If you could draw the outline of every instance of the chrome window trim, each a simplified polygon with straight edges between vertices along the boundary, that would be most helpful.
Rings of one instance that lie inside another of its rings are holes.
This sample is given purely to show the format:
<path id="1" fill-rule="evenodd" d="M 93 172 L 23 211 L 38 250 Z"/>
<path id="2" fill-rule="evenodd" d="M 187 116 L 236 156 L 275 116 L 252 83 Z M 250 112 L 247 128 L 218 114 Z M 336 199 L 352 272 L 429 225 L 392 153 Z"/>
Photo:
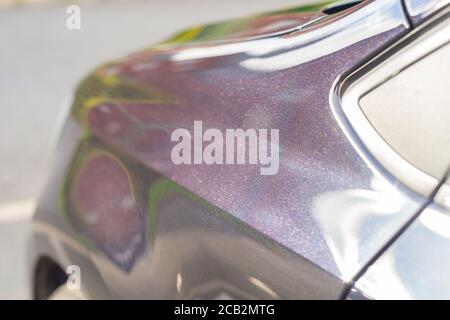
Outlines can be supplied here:
<path id="1" fill-rule="evenodd" d="M 433 22 L 440 21 L 430 28 L 430 24 L 423 25 L 414 32 L 419 37 L 408 36 L 406 40 L 401 40 L 394 46 L 378 56 L 369 64 L 359 69 L 348 77 L 337 86 L 331 100 L 339 100 L 338 104 L 342 112 L 353 132 L 348 133 L 348 128 L 341 122 L 341 126 L 350 136 L 355 135 L 363 146 L 362 150 L 367 149 L 370 155 L 363 155 L 367 159 L 374 158 L 387 172 L 409 189 L 424 196 L 430 196 L 440 181 L 419 169 L 403 158 L 393 149 L 384 140 L 370 123 L 364 114 L 359 104 L 360 99 L 372 90 L 419 60 L 449 43 L 450 39 L 450 22 L 448 6 L 444 11 L 437 15 Z M 450 186 L 443 185 L 441 191 L 450 196 Z M 391 56 L 385 58 L 394 48 L 398 48 Z M 333 103 L 335 115 L 340 119 L 336 107 Z M 357 142 L 356 144 L 357 149 L 361 149 Z"/>

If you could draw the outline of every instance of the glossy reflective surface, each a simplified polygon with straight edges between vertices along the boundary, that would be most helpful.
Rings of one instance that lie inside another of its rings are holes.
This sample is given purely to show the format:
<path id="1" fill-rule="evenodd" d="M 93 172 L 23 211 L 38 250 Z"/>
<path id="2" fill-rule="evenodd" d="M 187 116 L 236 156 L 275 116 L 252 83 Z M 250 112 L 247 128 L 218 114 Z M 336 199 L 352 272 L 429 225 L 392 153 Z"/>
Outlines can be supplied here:
<path id="1" fill-rule="evenodd" d="M 100 284 L 87 283 L 90 292 L 107 296 L 160 298 L 181 297 L 210 297 L 225 292 L 237 297 L 339 298 L 345 285 L 425 202 L 426 198 L 408 191 L 359 147 L 345 117 L 333 100 L 338 80 L 365 62 L 408 31 L 408 24 L 399 0 L 366 1 L 335 15 L 292 13 L 292 24 L 261 33 L 271 18 L 261 17 L 262 28 L 236 30 L 214 34 L 183 35 L 166 43 L 98 68 L 82 82 L 77 91 L 68 128 L 78 127 L 68 137 L 66 144 L 78 143 L 54 174 L 36 215 L 38 239 L 51 256 L 67 256 L 66 263 L 81 259 Z M 172 163 L 170 133 L 177 128 L 192 129 L 194 120 L 200 120 L 209 128 L 279 128 L 280 169 L 276 176 L 260 176 L 258 166 L 240 165 L 213 165 L 177 166 Z M 52 234 L 56 245 L 46 245 L 46 234 Z M 250 23 L 258 25 L 258 18 Z"/>
<path id="2" fill-rule="evenodd" d="M 368 192 L 382 195 L 383 190 L 373 190 L 372 184 L 374 172 L 364 163 L 341 130 L 329 104 L 329 94 L 337 77 L 364 59 L 384 43 L 391 41 L 405 30 L 405 20 L 397 1 L 372 2 L 359 10 L 323 20 L 304 29 L 279 37 L 241 42 L 189 45 L 145 52 L 97 70 L 81 87 L 78 96 L 86 95 L 84 88 L 90 82 L 97 81 L 99 93 L 84 98 L 73 112 L 100 139 L 170 178 L 192 192 L 334 274 L 350 276 L 371 254 L 361 247 L 354 249 L 356 256 L 351 263 L 338 252 L 330 252 L 330 246 L 336 246 L 328 228 L 330 218 L 344 215 L 349 211 L 345 201 L 343 207 L 333 205 L 334 213 L 315 203 L 325 204 L 328 194 L 356 194 Z M 256 166 L 174 166 L 170 159 L 170 132 L 179 127 L 190 129 L 194 120 L 202 120 L 205 126 L 223 129 L 236 127 L 249 128 L 280 128 L 280 172 L 273 177 L 260 176 Z M 401 196 L 396 201 L 396 209 L 390 209 L 388 216 L 394 217 L 393 229 L 385 228 L 386 236 L 376 236 L 379 243 L 417 209 L 417 205 L 405 210 L 401 204 L 409 202 Z M 347 214 L 359 226 L 362 216 L 379 217 L 377 210 L 364 209 L 358 213 Z M 348 266 L 336 265 L 341 259 L 351 264 L 351 272 L 343 272 Z M 362 247 L 378 247 L 370 241 Z M 350 233 L 345 230 L 339 230 L 345 238 Z M 114 90 L 122 90 L 120 96 Z M 364 195 L 360 201 L 367 201 Z M 378 17 L 372 15 L 376 10 Z"/>
<path id="3" fill-rule="evenodd" d="M 450 155 L 443 146 L 448 145 L 450 134 L 448 123 L 450 115 L 447 106 L 450 102 L 447 95 L 443 94 L 448 88 L 445 78 L 449 68 L 447 60 L 448 50 L 449 20 L 445 18 L 445 11 L 426 24 L 414 30 L 387 52 L 372 61 L 345 80 L 341 96 L 342 109 L 357 137 L 361 141 L 360 146 L 362 150 L 366 149 L 390 174 L 414 191 L 427 197 L 431 194 L 445 175 L 450 163 Z M 398 92 L 405 94 L 400 96 Z"/>
<path id="4" fill-rule="evenodd" d="M 422 212 L 420 216 L 375 264 L 371 266 L 363 277 L 357 282 L 356 287 L 370 297 L 380 299 L 450 299 L 450 279 L 447 274 L 450 267 L 450 255 L 448 250 L 450 243 L 450 212 L 432 204 Z"/>
<path id="5" fill-rule="evenodd" d="M 444 147 L 450 145 L 450 111 L 448 107 L 450 103 L 450 96 L 443 94 L 450 88 L 444 80 L 450 70 L 450 45 L 444 43 L 449 41 L 450 39 L 442 39 L 444 46 L 439 49 L 439 43 L 436 44 L 437 48 L 428 48 L 431 53 L 391 78 L 360 99 L 360 106 L 365 115 L 376 130 L 400 156 L 419 169 L 439 181 L 445 174 L 450 164 L 450 150 Z M 450 34 L 450 20 L 446 28 L 441 30 L 441 33 Z M 422 55 L 427 53 L 423 51 L 425 45 L 421 43 L 422 49 Z M 398 92 L 402 92 L 402 98 L 398 99 Z M 399 58 L 408 59 L 404 56 L 400 55 Z"/>
<path id="6" fill-rule="evenodd" d="M 411 18 L 413 24 L 417 25 L 424 21 L 424 19 L 431 15 L 437 11 L 450 3 L 450 0 L 405 0 L 406 8 Z"/>
<path id="7" fill-rule="evenodd" d="M 434 84 L 426 93 L 422 93 L 421 97 L 408 105 L 410 114 L 405 111 L 405 117 L 414 117 L 415 107 L 414 103 L 419 102 L 429 94 L 427 103 L 422 102 L 421 111 L 428 110 L 429 114 L 420 116 L 422 123 L 413 125 L 414 121 L 407 121 L 412 127 L 408 135 L 412 138 L 422 125 L 430 125 L 430 129 L 421 133 L 421 137 L 414 139 L 417 147 L 427 155 L 432 155 L 431 149 L 425 152 L 427 148 L 435 148 L 443 158 L 441 163 L 437 156 L 431 158 L 436 160 L 429 164 L 441 166 L 435 174 L 437 179 L 431 189 L 429 203 L 397 235 L 381 255 L 367 270 L 356 283 L 355 290 L 350 293 L 349 298 L 358 298 L 362 296 L 378 299 L 449 299 L 448 263 L 449 257 L 447 251 L 450 232 L 448 220 L 450 216 L 448 208 L 448 179 L 450 160 L 443 149 L 442 140 L 450 138 L 450 132 L 446 124 L 448 103 L 442 104 L 442 109 L 436 111 L 441 105 L 440 98 L 447 98 L 441 94 L 450 88 L 445 79 L 450 69 L 447 62 L 449 37 L 448 29 L 449 15 L 447 10 L 410 35 L 412 42 L 404 39 L 407 45 L 396 55 L 385 61 L 385 66 L 400 57 L 407 66 L 382 85 L 398 85 L 400 80 L 404 84 L 407 76 L 428 64 L 428 68 L 422 69 L 421 77 L 414 77 L 419 84 L 424 83 L 415 92 Z M 423 147 L 419 148 L 420 142 L 425 137 L 433 137 Z M 420 48 L 422 55 L 416 56 L 414 48 Z M 432 91 L 442 83 L 438 94 Z M 415 159 L 407 158 L 414 165 L 419 164 Z M 410 175 L 411 180 L 419 181 L 416 176 Z M 403 99 L 408 99 L 415 94 L 411 93 Z M 439 124 L 440 119 L 444 120 L 441 128 Z M 409 89 L 417 85 L 410 84 Z M 423 170 L 428 169 L 422 165 Z M 396 105 L 391 103 L 391 108 Z M 391 67 L 391 71 L 397 70 Z"/>

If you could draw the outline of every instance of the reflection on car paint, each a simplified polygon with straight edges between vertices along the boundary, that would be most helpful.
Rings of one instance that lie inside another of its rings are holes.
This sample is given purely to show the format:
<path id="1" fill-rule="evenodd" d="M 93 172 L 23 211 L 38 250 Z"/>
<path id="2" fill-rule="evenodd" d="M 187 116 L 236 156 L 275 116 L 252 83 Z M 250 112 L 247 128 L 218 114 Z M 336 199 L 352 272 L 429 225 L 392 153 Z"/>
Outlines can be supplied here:
<path id="1" fill-rule="evenodd" d="M 315 199 L 334 190 L 358 189 L 370 191 L 373 172 L 355 151 L 339 127 L 329 105 L 329 96 L 336 78 L 406 31 L 406 21 L 398 1 L 376 1 L 362 4 L 336 15 L 325 18 L 285 35 L 244 41 L 184 43 L 180 45 L 165 45 L 144 51 L 100 68 L 79 87 L 72 113 L 82 120 L 88 130 L 102 141 L 146 166 L 153 169 L 271 238 L 317 264 L 332 274 L 349 277 L 364 264 L 385 239 L 369 237 L 358 243 L 358 258 L 351 270 L 343 273 L 342 257 L 335 257 L 329 246 L 327 231 L 313 212 Z M 280 128 L 280 168 L 278 174 L 270 178 L 259 176 L 257 167 L 209 166 L 175 166 L 170 159 L 170 132 L 176 128 L 189 128 L 195 120 L 202 120 L 207 126 L 222 129 L 239 126 L 250 127 Z M 375 228 L 393 231 L 418 209 L 419 203 L 398 212 Z M 255 58 L 266 68 L 251 68 L 245 64 Z M 344 214 L 346 210 L 331 212 L 327 215 Z M 361 213 L 360 220 L 367 216 Z M 351 232 L 343 228 L 342 233 Z"/>
<path id="2" fill-rule="evenodd" d="M 68 257 L 84 263 L 82 268 L 93 280 L 86 284 L 95 290 L 103 286 L 103 294 L 131 298 L 194 298 L 226 295 L 248 298 L 338 298 L 345 292 L 345 281 L 352 279 L 380 248 L 427 200 L 405 191 L 398 181 L 386 179 L 381 169 L 367 160 L 349 139 L 331 101 L 338 80 L 407 33 L 410 27 L 399 0 L 365 1 L 340 13 L 328 16 L 318 12 L 305 14 L 303 9 L 275 14 L 273 18 L 258 16 L 232 24 L 227 23 L 191 29 L 164 43 L 115 61 L 97 69 L 84 80 L 77 89 L 70 122 L 76 120 L 82 128 L 81 136 L 72 133 L 71 144 L 80 137 L 78 149 L 68 167 L 65 159 L 58 167 L 35 218 L 36 225 L 48 224 L 61 231 L 51 233 L 54 251 L 63 243 Z M 276 176 L 261 177 L 256 166 L 175 166 L 170 160 L 170 133 L 176 128 L 189 128 L 195 120 L 201 120 L 210 128 L 280 128 L 280 171 Z M 61 203 L 65 220 L 56 215 L 54 187 L 65 172 Z M 47 236 L 43 231 L 38 237 L 42 248 Z M 289 18 L 286 24 L 278 24 L 276 15 L 281 19 Z M 83 260 L 77 253 L 84 251 Z"/>
<path id="3" fill-rule="evenodd" d="M 82 233 L 86 235 L 88 239 L 94 242 L 112 261 L 128 272 L 137 258 L 143 251 L 146 243 L 145 234 L 145 208 L 140 207 L 136 201 L 133 182 L 126 168 L 115 156 L 104 150 L 92 148 L 85 143 L 69 174 L 64 191 L 64 202 L 66 215 Z"/>

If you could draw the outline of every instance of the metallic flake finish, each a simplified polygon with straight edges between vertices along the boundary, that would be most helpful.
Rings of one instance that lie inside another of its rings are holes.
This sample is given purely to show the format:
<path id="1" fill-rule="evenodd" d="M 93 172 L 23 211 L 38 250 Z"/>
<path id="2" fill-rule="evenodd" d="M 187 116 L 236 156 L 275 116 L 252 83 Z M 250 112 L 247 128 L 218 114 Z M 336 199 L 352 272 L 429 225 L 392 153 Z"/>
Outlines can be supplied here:
<path id="1" fill-rule="evenodd" d="M 78 96 L 84 99 L 74 114 L 102 141 L 155 170 L 267 236 L 337 276 L 350 279 L 403 222 L 416 211 L 420 204 L 409 201 L 408 197 L 399 193 L 360 157 L 342 130 L 332 110 L 329 97 L 336 81 L 342 74 L 354 68 L 406 31 L 406 20 L 398 1 L 367 2 L 341 14 L 323 19 L 285 35 L 245 41 L 223 41 L 156 47 L 98 69 L 85 83 L 96 79 L 104 85 L 95 96 L 80 90 Z M 216 165 L 174 166 L 169 158 L 171 149 L 170 132 L 176 128 L 192 129 L 193 120 L 203 120 L 204 126 L 224 130 L 228 128 L 276 128 L 280 130 L 280 169 L 276 176 L 260 176 L 256 166 L 223 166 Z M 110 94 L 121 84 L 125 89 L 118 94 Z M 386 198 L 391 202 L 385 208 Z"/>
<path id="2" fill-rule="evenodd" d="M 58 150 L 58 161 L 34 217 L 34 233 L 37 250 L 32 254 L 50 256 L 63 266 L 76 263 L 85 273 L 83 285 L 93 297 L 156 298 L 195 298 L 220 296 L 223 292 L 242 298 L 340 298 L 345 290 L 345 286 L 427 200 L 409 191 L 382 168 L 361 145 L 341 107 L 336 93 L 342 79 L 407 33 L 409 26 L 400 0 L 380 0 L 363 2 L 336 15 L 326 16 L 313 6 L 313 12 L 296 11 L 275 13 L 187 30 L 164 43 L 98 68 L 80 84 Z M 258 165 L 174 165 L 170 158 L 172 148 L 171 133 L 176 128 L 192 129 L 194 120 L 202 120 L 204 128 L 280 129 L 280 169 L 275 176 L 261 176 Z"/>

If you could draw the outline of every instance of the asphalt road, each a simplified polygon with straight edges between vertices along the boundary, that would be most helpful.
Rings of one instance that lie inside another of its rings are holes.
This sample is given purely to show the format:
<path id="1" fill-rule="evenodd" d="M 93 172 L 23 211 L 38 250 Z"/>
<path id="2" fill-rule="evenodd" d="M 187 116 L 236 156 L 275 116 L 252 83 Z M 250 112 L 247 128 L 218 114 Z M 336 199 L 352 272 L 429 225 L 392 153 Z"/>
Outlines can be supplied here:
<path id="1" fill-rule="evenodd" d="M 25 244 L 29 229 L 29 219 L 34 200 L 43 186 L 50 164 L 52 133 L 61 114 L 64 100 L 68 98 L 81 77 L 98 64 L 159 41 L 188 26 L 241 16 L 300 4 L 310 1 L 300 0 L 173 0 L 133 1 L 119 1 L 81 2 L 81 30 L 67 30 L 66 25 L 66 1 L 27 7 L 10 8 L 0 11 L 0 173 L 0 298 L 30 298 L 25 261 Z"/>

